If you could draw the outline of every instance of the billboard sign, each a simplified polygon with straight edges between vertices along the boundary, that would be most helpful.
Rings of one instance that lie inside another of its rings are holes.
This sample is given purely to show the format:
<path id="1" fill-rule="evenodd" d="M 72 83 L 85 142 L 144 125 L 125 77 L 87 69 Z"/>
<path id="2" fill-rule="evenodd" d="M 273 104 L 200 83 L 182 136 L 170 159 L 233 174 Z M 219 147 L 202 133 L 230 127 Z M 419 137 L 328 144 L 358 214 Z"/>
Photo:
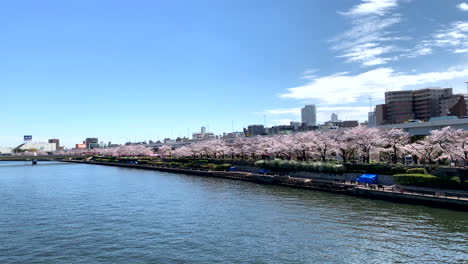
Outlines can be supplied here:
<path id="1" fill-rule="evenodd" d="M 75 148 L 78 149 L 86 149 L 86 144 L 75 144 Z"/>
<path id="2" fill-rule="evenodd" d="M 24 135 L 24 141 L 32 141 L 32 135 Z"/>

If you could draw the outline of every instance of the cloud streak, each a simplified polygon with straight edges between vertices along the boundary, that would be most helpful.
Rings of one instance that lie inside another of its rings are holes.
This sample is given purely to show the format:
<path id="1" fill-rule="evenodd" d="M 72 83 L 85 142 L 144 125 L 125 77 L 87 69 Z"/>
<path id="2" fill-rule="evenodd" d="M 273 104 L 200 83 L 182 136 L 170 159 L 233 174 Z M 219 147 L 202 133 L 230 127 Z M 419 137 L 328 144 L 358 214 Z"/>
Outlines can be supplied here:
<path id="1" fill-rule="evenodd" d="M 342 12 L 342 14 L 350 16 L 351 16 L 375 15 L 374 14 L 382 16 L 386 14 L 390 9 L 396 7 L 398 1 L 396 0 L 362 0 L 362 3 L 354 7 L 348 11 L 346 12 Z"/>
<path id="2" fill-rule="evenodd" d="M 419 43 L 416 47 L 414 51 L 418 52 L 422 55 L 429 54 L 433 52 L 434 48 L 444 48 L 448 50 L 453 53 L 464 53 L 468 52 L 468 21 L 456 21 L 432 34 L 431 38 L 423 41 Z"/>
<path id="3" fill-rule="evenodd" d="M 354 103 L 361 101 L 370 96 L 376 99 L 383 99 L 385 91 L 390 90 L 401 90 L 408 86 L 419 85 L 423 85 L 468 76 L 468 69 L 453 69 L 443 72 L 430 72 L 418 74 L 410 74 L 400 73 L 391 68 L 379 68 L 354 75 L 345 72 L 311 79 L 307 84 L 300 86 L 287 89 L 286 93 L 280 95 L 281 98 L 286 98 L 306 100 L 314 99 L 321 104 L 336 105 L 340 105 Z"/>
<path id="4" fill-rule="evenodd" d="M 388 16 L 385 15 L 398 6 L 398 0 L 363 0 L 362 3 L 345 12 L 338 13 L 350 19 L 352 28 L 330 41 L 333 43 L 332 50 L 340 54 L 336 57 L 345 58 L 347 62 L 357 62 L 364 66 L 372 66 L 384 64 L 394 59 L 393 52 L 398 51 L 395 46 L 388 44 L 391 41 L 400 40 L 404 38 L 392 36 L 388 29 L 394 25 L 400 23 L 401 19 L 400 14 L 395 14 Z"/>
<path id="5" fill-rule="evenodd" d="M 468 11 L 468 4 L 466 3 L 462 3 L 458 5 L 458 8 L 463 11 Z"/>

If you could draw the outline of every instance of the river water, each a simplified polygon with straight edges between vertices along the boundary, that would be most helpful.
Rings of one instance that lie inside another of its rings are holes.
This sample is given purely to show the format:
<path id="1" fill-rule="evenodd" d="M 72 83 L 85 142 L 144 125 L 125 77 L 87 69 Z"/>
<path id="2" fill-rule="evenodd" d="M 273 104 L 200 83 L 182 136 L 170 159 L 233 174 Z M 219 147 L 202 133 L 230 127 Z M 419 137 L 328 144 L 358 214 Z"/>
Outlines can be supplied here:
<path id="1" fill-rule="evenodd" d="M 220 179 L 132 169 L 79 164 L 44 162 L 32 167 L 29 162 L 0 162 L 0 263 L 242 263 L 468 263 L 468 213 L 420 206 L 397 204 L 319 192 Z"/>

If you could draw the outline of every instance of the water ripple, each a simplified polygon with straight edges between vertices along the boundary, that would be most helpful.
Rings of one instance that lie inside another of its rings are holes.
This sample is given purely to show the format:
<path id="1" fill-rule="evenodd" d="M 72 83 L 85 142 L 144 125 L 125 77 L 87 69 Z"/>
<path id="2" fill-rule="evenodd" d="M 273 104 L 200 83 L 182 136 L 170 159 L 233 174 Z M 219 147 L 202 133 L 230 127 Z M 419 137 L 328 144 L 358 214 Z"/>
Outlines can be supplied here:
<path id="1" fill-rule="evenodd" d="M 77 164 L 63 164 L 59 166 L 16 166 L 11 162 L 6 166 L 0 166 L 0 263 L 239 263 L 465 263 L 468 258 L 468 217 L 467 213 L 418 206 L 397 204 L 331 194 L 235 181 L 158 172 Z"/>

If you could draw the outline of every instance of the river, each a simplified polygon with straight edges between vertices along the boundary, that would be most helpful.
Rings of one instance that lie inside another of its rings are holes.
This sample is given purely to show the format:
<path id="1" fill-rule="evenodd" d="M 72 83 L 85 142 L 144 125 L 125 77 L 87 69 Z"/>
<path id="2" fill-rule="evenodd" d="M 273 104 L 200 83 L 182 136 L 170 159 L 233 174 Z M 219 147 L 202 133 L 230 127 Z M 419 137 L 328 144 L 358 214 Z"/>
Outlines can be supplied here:
<path id="1" fill-rule="evenodd" d="M 5 162 L 0 162 L 0 263 L 133 263 L 350 263 L 468 263 L 468 213 L 413 205 L 406 205 L 319 192 L 229 180 L 132 169 L 81 164 L 42 162 L 33 167 L 29 162 Z"/>

